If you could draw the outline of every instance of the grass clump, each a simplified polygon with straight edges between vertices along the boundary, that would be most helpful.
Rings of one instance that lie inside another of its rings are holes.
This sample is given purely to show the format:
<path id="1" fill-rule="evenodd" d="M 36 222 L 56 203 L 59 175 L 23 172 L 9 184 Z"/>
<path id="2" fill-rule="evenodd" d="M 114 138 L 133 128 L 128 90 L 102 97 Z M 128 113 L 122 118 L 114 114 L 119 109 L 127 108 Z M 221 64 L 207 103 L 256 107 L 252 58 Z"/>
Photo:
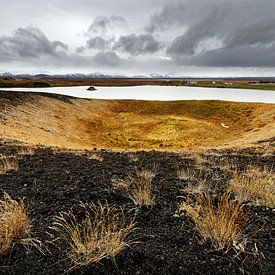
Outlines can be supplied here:
<path id="1" fill-rule="evenodd" d="M 101 153 L 102 152 L 97 152 L 93 151 L 95 152 L 91 152 L 88 154 L 88 158 L 92 160 L 97 160 L 101 162 L 105 159 L 103 157 Z"/>
<path id="2" fill-rule="evenodd" d="M 177 168 L 176 166 L 176 171 L 177 175 L 180 180 L 186 180 L 184 181 L 188 180 L 193 179 L 195 178 L 195 174 L 194 169 L 195 168 L 187 166 L 185 167 L 181 166 L 178 164 L 176 164 Z"/>
<path id="3" fill-rule="evenodd" d="M 31 223 L 29 218 L 25 207 L 23 201 L 18 202 L 18 201 L 12 199 L 9 195 L 5 193 L 3 198 L 0 202 L 0 254 L 2 255 L 6 253 L 11 249 L 14 242 L 19 242 L 24 243 L 29 239 L 30 235 L 31 227 Z"/>
<path id="4" fill-rule="evenodd" d="M 259 167 L 251 166 L 243 173 L 239 173 L 236 169 L 233 173 L 233 176 L 229 184 L 228 191 L 234 193 L 237 200 L 244 202 L 249 202 L 247 201 L 253 202 L 257 204 L 268 206 L 274 208 L 275 204 L 275 174 L 272 170 L 264 168 L 262 171 Z"/>
<path id="5" fill-rule="evenodd" d="M 232 200 L 228 194 L 224 194 L 217 197 L 212 197 L 210 194 L 204 193 L 195 195 L 195 202 L 188 200 L 180 204 L 180 210 L 185 211 L 188 216 L 192 219 L 195 224 L 197 230 L 204 241 L 210 240 L 213 246 L 217 250 L 228 250 L 232 245 L 240 247 L 240 246 L 245 240 L 243 237 L 243 231 L 247 221 L 247 217 L 244 212 L 241 204 L 237 200 Z"/>
<path id="6" fill-rule="evenodd" d="M 0 157 L 0 174 L 2 174 L 8 171 L 17 170 L 18 170 L 18 159 L 15 157 Z"/>
<path id="7" fill-rule="evenodd" d="M 186 193 L 194 193 L 192 194 L 207 192 L 205 191 L 210 191 L 210 187 L 208 185 L 207 181 L 204 177 L 202 171 L 202 170 L 195 169 L 194 167 L 190 166 L 184 166 L 178 163 L 176 163 L 176 171 L 177 175 L 180 180 L 188 181 L 187 185 L 182 191 Z"/>
<path id="8" fill-rule="evenodd" d="M 144 205 L 145 206 L 149 206 L 153 204 L 155 199 L 153 193 L 154 186 L 153 183 L 153 178 L 155 177 L 156 173 L 156 169 L 151 169 L 153 170 L 148 170 L 136 171 L 135 174 L 128 176 L 128 178 L 124 180 L 120 179 L 115 179 L 113 180 L 113 184 L 114 188 L 118 189 L 126 193 L 130 199 L 135 203 L 133 204 L 140 206 Z"/>
<path id="9" fill-rule="evenodd" d="M 128 223 L 125 217 L 123 208 L 115 209 L 107 204 L 103 205 L 101 203 L 97 204 L 93 204 L 90 208 L 85 208 L 85 215 L 83 220 L 79 222 L 76 217 L 72 212 L 63 212 L 54 218 L 53 225 L 50 229 L 54 232 L 52 236 L 57 235 L 53 241 L 65 241 L 68 246 L 67 255 L 76 266 L 85 266 L 95 262 L 98 262 L 105 258 L 113 258 L 131 244 L 127 239 L 128 235 L 134 230 L 134 223 L 131 219 Z"/>
<path id="10" fill-rule="evenodd" d="M 206 180 L 200 180 L 195 183 L 197 184 L 188 183 L 188 184 L 182 191 L 186 193 L 199 194 L 200 194 L 207 191 L 211 191 L 210 187 L 208 185 Z"/>
<path id="11" fill-rule="evenodd" d="M 26 155 L 33 155 L 35 152 L 35 148 L 28 146 L 22 146 L 17 148 L 17 153 L 19 156 Z"/>

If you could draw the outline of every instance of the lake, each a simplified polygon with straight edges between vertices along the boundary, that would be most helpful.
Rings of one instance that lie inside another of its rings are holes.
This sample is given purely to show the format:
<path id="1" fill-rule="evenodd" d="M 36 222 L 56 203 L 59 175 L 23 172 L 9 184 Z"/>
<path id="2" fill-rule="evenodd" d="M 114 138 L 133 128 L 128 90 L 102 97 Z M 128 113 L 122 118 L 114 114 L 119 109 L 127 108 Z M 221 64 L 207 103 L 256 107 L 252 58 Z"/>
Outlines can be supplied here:
<path id="1" fill-rule="evenodd" d="M 74 97 L 92 99 L 121 99 L 144 100 L 172 101 L 179 100 L 219 100 L 241 102 L 275 103 L 275 91 L 241 89 L 219 88 L 184 87 L 162 86 L 144 86 L 122 87 L 96 87 L 97 91 L 87 91 L 88 86 L 76 86 L 72 87 L 61 87 L 39 88 L 0 88 L 0 90 L 47 93 L 56 94 L 60 94 Z"/>

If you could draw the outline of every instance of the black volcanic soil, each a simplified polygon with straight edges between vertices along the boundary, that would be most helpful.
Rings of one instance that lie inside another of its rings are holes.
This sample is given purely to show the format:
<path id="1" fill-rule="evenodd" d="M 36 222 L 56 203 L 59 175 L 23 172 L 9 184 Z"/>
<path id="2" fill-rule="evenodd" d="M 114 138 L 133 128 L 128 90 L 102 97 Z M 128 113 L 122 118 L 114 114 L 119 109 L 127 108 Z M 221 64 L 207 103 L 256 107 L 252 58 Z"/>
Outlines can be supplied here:
<path id="1" fill-rule="evenodd" d="M 226 253 L 214 251 L 209 243 L 201 243 L 198 235 L 191 220 L 187 216 L 175 217 L 175 213 L 181 200 L 179 196 L 184 195 L 180 190 L 189 183 L 179 180 L 176 174 L 175 161 L 191 166 L 206 172 L 200 174 L 207 178 L 209 182 L 217 187 L 217 192 L 221 192 L 225 189 L 231 173 L 218 167 L 221 157 L 215 154 L 206 156 L 204 164 L 197 164 L 189 158 L 169 153 L 152 152 L 126 153 L 118 153 L 102 151 L 103 161 L 91 160 L 84 156 L 78 156 L 71 153 L 55 153 L 47 149 L 39 149 L 34 155 L 22 157 L 19 164 L 19 170 L 0 175 L 0 187 L 1 193 L 6 192 L 14 198 L 23 198 L 28 205 L 28 210 L 33 222 L 32 235 L 44 243 L 48 250 L 44 249 L 44 255 L 34 246 L 25 247 L 19 244 L 15 245 L 11 253 L 0 258 L 0 274 L 131 274 L 274 274 L 274 251 L 272 247 L 272 209 L 261 207 L 246 206 L 246 210 L 251 216 L 251 223 L 247 231 L 250 235 L 250 239 L 247 245 L 247 252 L 237 254 L 232 250 Z M 116 206 L 125 206 L 127 210 L 131 210 L 134 206 L 130 199 L 113 189 L 111 180 L 113 176 L 126 177 L 129 172 L 144 168 L 151 168 L 154 163 L 158 166 L 158 172 L 154 180 L 156 200 L 155 205 L 148 208 L 144 207 L 139 209 L 136 214 L 137 230 L 131 236 L 139 242 L 119 254 L 114 261 L 106 259 L 100 263 L 91 265 L 85 268 L 70 270 L 71 264 L 64 252 L 48 244 L 49 237 L 46 233 L 52 222 L 53 216 L 62 211 L 72 210 L 79 218 L 79 202 L 88 203 L 106 200 Z M 248 151 L 243 153 L 227 152 L 222 158 L 230 159 L 239 165 L 240 170 L 250 163 L 266 166 L 274 167 L 274 161 L 271 157 L 258 155 L 253 152 Z M 0 154 L 14 154 L 14 148 L 7 147 L 0 147 Z M 213 179 L 213 172 L 220 174 L 218 178 Z M 138 160 L 131 158 L 134 153 Z"/>

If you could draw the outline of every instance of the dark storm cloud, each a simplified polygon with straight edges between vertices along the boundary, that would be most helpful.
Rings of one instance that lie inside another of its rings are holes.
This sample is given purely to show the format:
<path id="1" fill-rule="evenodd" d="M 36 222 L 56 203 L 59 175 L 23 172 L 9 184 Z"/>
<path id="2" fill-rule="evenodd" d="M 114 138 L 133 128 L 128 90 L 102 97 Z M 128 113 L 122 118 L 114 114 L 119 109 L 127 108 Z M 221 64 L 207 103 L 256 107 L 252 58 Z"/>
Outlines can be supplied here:
<path id="1" fill-rule="evenodd" d="M 192 57 L 188 57 L 183 60 L 179 59 L 176 61 L 180 64 L 191 65 L 196 66 L 219 67 L 275 67 L 275 45 L 268 47 L 266 47 L 264 53 L 262 48 L 250 46 L 245 48 L 245 46 L 232 48 L 223 48 L 209 51 Z"/>
<path id="2" fill-rule="evenodd" d="M 150 18 L 149 22 L 145 28 L 148 32 L 152 33 L 158 31 L 162 31 L 170 28 L 174 26 L 178 26 L 188 24 L 195 19 L 194 17 L 202 15 L 203 11 L 207 13 L 208 9 L 206 7 L 211 5 L 211 1 L 203 0 L 198 1 L 188 0 L 184 0 L 173 4 L 166 5 L 159 11 L 152 14 Z"/>
<path id="3" fill-rule="evenodd" d="M 120 51 L 128 53 L 132 55 L 151 54 L 156 52 L 160 50 L 161 48 L 161 43 L 155 39 L 153 35 L 149 34 L 143 34 L 139 35 L 131 34 L 132 35 L 121 36 L 114 46 L 114 49 L 120 50 Z"/>
<path id="4" fill-rule="evenodd" d="M 88 32 L 101 33 L 105 33 L 109 28 L 116 27 L 121 27 L 127 25 L 127 22 L 123 17 L 115 15 L 113 15 L 109 17 L 103 16 L 97 16 L 94 20 L 93 22 L 90 26 L 88 30 Z"/>
<path id="5" fill-rule="evenodd" d="M 275 1 L 265 0 L 260 1 L 254 0 L 229 1 L 213 0 L 204 0 L 197 2 L 187 0 L 180 3 L 166 6 L 159 12 L 152 15 L 150 21 L 146 29 L 150 32 L 158 32 L 180 26 L 187 28 L 184 32 L 173 40 L 171 44 L 167 49 L 167 54 L 172 57 L 178 62 L 180 60 L 182 64 L 187 64 L 192 60 L 196 61 L 196 65 L 217 66 L 265 66 L 261 60 L 265 60 L 267 55 L 272 53 L 271 49 L 275 42 Z M 213 45 L 217 40 L 220 45 L 217 49 L 200 48 L 205 41 L 212 41 Z M 275 62 L 267 60 L 267 66 L 273 66 Z M 257 56 L 252 58 L 256 52 Z"/>
<path id="6" fill-rule="evenodd" d="M 35 58 L 39 57 L 43 55 L 50 56 L 58 56 L 61 51 L 67 51 L 69 46 L 59 41 L 50 41 L 40 29 L 33 27 L 27 28 L 20 28 L 15 31 L 12 36 L 4 36 L 0 37 L 0 61 L 13 60 L 20 59 Z"/>

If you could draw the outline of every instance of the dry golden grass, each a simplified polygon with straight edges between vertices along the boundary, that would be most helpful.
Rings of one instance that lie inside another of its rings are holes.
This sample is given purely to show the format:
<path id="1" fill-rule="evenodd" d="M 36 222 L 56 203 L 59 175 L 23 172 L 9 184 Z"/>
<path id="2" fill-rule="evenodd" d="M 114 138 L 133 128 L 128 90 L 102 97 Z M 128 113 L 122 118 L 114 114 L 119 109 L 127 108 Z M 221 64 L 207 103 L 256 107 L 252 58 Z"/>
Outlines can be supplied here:
<path id="1" fill-rule="evenodd" d="M 233 176 L 229 184 L 228 189 L 229 192 L 233 192 L 235 195 L 237 200 L 244 202 L 252 202 L 256 204 L 264 205 L 275 208 L 275 173 L 270 169 L 263 169 L 263 170 L 258 167 L 250 166 L 245 172 L 241 173 L 236 170 L 233 172 Z"/>
<path id="2" fill-rule="evenodd" d="M 176 165 L 176 169 L 177 175 L 180 180 L 189 180 L 194 178 L 195 176 L 194 168 L 193 167 L 185 166 L 181 166 L 181 165 L 177 163 Z"/>
<path id="3" fill-rule="evenodd" d="M 3 113 L 5 121 L 0 128 L 0 137 L 24 142 L 28 144 L 38 144 L 63 148 L 80 149 L 90 149 L 90 147 L 120 149 L 132 149 L 136 150 L 143 149 L 177 150 L 182 149 L 212 147 L 221 146 L 241 139 L 246 143 L 256 139 L 260 134 L 260 139 L 266 139 L 274 136 L 274 123 L 271 119 L 275 112 L 275 106 L 266 104 L 256 104 L 210 101 L 185 101 L 165 102 L 143 101 L 122 101 L 116 100 L 110 101 L 94 100 L 72 99 L 68 102 L 40 95 L 31 95 L 29 100 L 15 107 L 11 105 L 7 113 Z M 230 125 L 230 129 L 226 129 L 221 126 L 221 122 Z M 266 126 L 258 125 L 258 120 L 265 120 Z M 260 130 L 254 132 L 254 128 Z M 249 134 L 249 138 L 244 138 Z"/>
<path id="4" fill-rule="evenodd" d="M 19 242 L 24 243 L 28 242 L 30 235 L 31 227 L 31 223 L 28 217 L 26 209 L 23 201 L 18 202 L 12 199 L 8 194 L 4 194 L 3 200 L 0 200 L 0 255 L 7 253 L 11 249 L 14 242 Z"/>
<path id="5" fill-rule="evenodd" d="M 204 241 L 211 240 L 213 247 L 217 250 L 225 250 L 229 248 L 233 245 L 240 247 L 245 240 L 242 234 L 247 221 L 247 218 L 239 201 L 231 200 L 228 194 L 224 194 L 217 197 L 217 201 L 207 193 L 206 193 L 196 195 L 196 202 L 194 203 L 190 200 L 180 203 L 180 210 L 186 211 L 186 214 L 194 221 L 196 228 Z"/>
<path id="6" fill-rule="evenodd" d="M 16 157 L 10 156 L 8 157 L 0 157 L 0 174 L 7 172 L 7 171 L 18 170 L 18 159 Z"/>
<path id="7" fill-rule="evenodd" d="M 71 212 L 65 213 L 64 211 L 54 218 L 53 226 L 50 228 L 53 232 L 52 236 L 55 237 L 54 242 L 62 240 L 68 245 L 67 255 L 76 266 L 81 265 L 87 265 L 96 262 L 98 262 L 104 258 L 113 258 L 132 243 L 126 239 L 133 230 L 135 225 L 132 219 L 127 222 L 125 216 L 123 208 L 113 208 L 107 204 L 104 205 L 100 204 L 94 204 L 89 208 L 85 208 L 85 218 L 79 223 L 77 219 Z"/>
<path id="8" fill-rule="evenodd" d="M 135 205 L 142 206 L 142 205 L 149 206 L 153 204 L 154 202 L 154 198 L 153 191 L 154 187 L 152 181 L 156 174 L 156 168 L 155 168 L 151 170 L 146 170 L 138 171 L 137 170 L 135 174 L 129 176 L 128 178 L 124 180 L 120 179 L 113 179 L 113 184 L 114 188 L 118 189 L 126 193 L 130 199 L 134 202 Z"/>
<path id="9" fill-rule="evenodd" d="M 202 174 L 201 170 L 196 170 L 194 167 L 190 166 L 184 166 L 178 163 L 176 163 L 176 172 L 179 179 L 182 180 L 188 181 L 188 185 L 182 191 L 187 193 L 191 193 L 195 194 L 204 192 L 209 191 L 209 187 L 206 180 L 202 178 Z"/>
<path id="10" fill-rule="evenodd" d="M 192 160 L 197 164 L 201 164 L 204 163 L 204 158 L 202 149 L 201 151 L 197 150 L 198 151 L 192 151 L 189 157 Z"/>
<path id="11" fill-rule="evenodd" d="M 187 187 L 185 187 L 182 191 L 187 193 L 198 194 L 202 194 L 204 192 L 210 191 L 210 187 L 207 184 L 206 180 L 199 180 L 199 181 L 195 183 L 197 184 L 191 184 L 189 183 Z"/>
<path id="12" fill-rule="evenodd" d="M 35 148 L 34 148 L 30 146 L 21 146 L 17 148 L 17 154 L 20 155 L 33 155 L 35 152 Z"/>

